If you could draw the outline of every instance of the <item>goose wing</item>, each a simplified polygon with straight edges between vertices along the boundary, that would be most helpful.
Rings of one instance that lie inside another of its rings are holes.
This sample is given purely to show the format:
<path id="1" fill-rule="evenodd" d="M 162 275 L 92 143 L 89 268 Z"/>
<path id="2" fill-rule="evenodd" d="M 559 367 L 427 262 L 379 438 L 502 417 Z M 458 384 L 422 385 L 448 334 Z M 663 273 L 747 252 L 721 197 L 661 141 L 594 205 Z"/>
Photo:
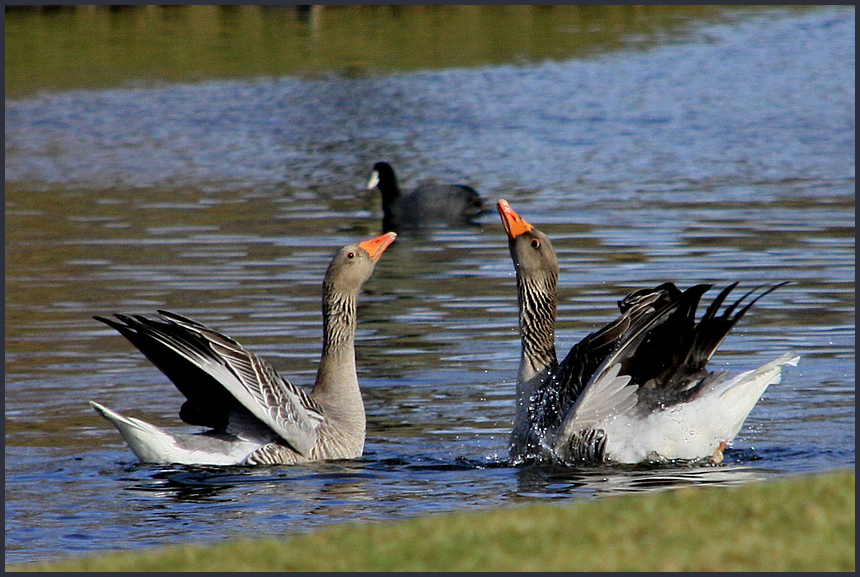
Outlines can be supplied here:
<path id="1" fill-rule="evenodd" d="M 673 283 L 665 283 L 652 289 L 642 289 L 632 292 L 618 303 L 622 314 L 618 318 L 592 333 L 571 348 L 568 354 L 537 391 L 535 397 L 535 417 L 543 422 L 538 425 L 544 430 L 555 430 L 561 423 L 599 368 L 625 341 L 651 323 L 654 318 L 677 306 L 682 293 Z"/>
<path id="2" fill-rule="evenodd" d="M 180 417 L 186 422 L 225 430 L 241 421 L 237 416 L 247 412 L 265 425 L 302 455 L 307 456 L 318 440 L 318 429 L 324 418 L 322 408 L 302 390 L 277 373 L 270 364 L 232 339 L 188 318 L 166 311 L 159 311 L 159 319 L 136 316 L 114 315 L 120 321 L 99 317 L 94 317 L 118 330 L 163 372 L 188 399 L 180 412 Z"/>
<path id="3" fill-rule="evenodd" d="M 717 312 L 729 294 L 739 283 L 733 283 L 721 292 L 710 305 L 699 323 L 695 323 L 695 313 L 701 297 L 712 285 L 696 285 L 677 295 L 652 313 L 642 317 L 643 321 L 625 334 L 614 351 L 606 356 L 586 384 L 564 421 L 562 437 L 568 437 L 596 425 L 600 421 L 625 412 L 638 405 L 644 413 L 690 400 L 703 390 L 703 385 L 720 376 L 706 371 L 705 365 L 733 327 L 757 300 L 786 283 L 771 286 L 763 285 L 750 290 L 718 316 Z M 648 293 L 632 292 L 620 305 L 623 311 L 631 303 L 635 308 L 637 298 Z M 753 293 L 767 286 L 764 291 L 735 313 L 738 306 Z"/>

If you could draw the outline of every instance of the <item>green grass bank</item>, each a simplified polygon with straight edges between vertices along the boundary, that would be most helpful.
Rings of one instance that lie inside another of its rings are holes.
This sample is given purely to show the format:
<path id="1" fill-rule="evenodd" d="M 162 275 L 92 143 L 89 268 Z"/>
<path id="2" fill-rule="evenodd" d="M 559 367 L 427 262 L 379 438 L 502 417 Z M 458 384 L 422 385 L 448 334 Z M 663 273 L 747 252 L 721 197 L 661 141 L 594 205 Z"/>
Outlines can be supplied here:
<path id="1" fill-rule="evenodd" d="M 684 488 L 643 495 L 624 495 L 566 505 L 534 504 L 496 510 L 448 514 L 396 522 L 339 525 L 284 539 L 242 540 L 214 546 L 187 546 L 103 555 L 54 563 L 8 566 L 5 570 L 66 571 L 331 571 L 623 571 L 855 571 L 855 473 L 850 471 L 733 486 Z"/>

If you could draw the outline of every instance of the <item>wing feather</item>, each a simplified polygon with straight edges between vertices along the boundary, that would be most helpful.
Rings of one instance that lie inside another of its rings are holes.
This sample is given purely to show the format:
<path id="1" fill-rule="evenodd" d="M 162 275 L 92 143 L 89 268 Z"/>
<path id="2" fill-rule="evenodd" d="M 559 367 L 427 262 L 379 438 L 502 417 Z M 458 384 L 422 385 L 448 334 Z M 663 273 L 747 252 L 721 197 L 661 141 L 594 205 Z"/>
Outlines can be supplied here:
<path id="1" fill-rule="evenodd" d="M 246 349 L 236 341 L 195 321 L 168 311 L 158 311 L 162 321 L 141 316 L 130 317 L 115 315 L 122 323 L 110 319 L 96 318 L 112 326 L 127 338 L 172 380 L 177 387 L 189 400 L 182 409 L 190 415 L 204 414 L 206 424 L 226 427 L 230 421 L 229 415 L 241 406 L 301 454 L 307 456 L 317 442 L 319 426 L 324 419 L 322 408 L 302 390 L 277 373 L 268 362 Z M 198 377 L 195 382 L 186 382 L 189 377 Z M 205 386 L 199 385 L 200 377 L 204 377 Z"/>
<path id="2" fill-rule="evenodd" d="M 726 308 L 722 315 L 716 315 L 728 295 L 739 283 L 732 283 L 716 297 L 697 324 L 694 316 L 701 297 L 712 285 L 695 285 L 682 293 L 675 294 L 661 307 L 651 308 L 616 341 L 617 347 L 604 358 L 585 384 L 580 395 L 565 416 L 562 428 L 563 438 L 592 427 L 601 419 L 626 412 L 639 404 L 648 411 L 688 400 L 698 394 L 704 384 L 713 382 L 704 366 L 731 329 L 757 300 L 786 283 L 754 288 Z M 651 301 L 647 291 L 635 291 L 620 304 L 624 316 L 642 303 Z M 735 313 L 740 304 L 756 291 L 768 287 L 764 291 Z"/>

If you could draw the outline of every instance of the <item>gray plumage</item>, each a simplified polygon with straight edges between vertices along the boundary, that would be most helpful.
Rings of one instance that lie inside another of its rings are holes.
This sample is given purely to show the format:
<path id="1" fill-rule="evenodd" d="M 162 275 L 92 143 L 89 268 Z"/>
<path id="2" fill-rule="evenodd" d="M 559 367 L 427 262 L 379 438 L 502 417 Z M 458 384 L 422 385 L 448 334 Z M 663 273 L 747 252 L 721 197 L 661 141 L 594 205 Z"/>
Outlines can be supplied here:
<path id="1" fill-rule="evenodd" d="M 558 363 L 554 343 L 558 263 L 549 238 L 522 219 L 502 199 L 499 206 L 517 276 L 522 351 L 517 383 L 517 408 L 510 441 L 510 456 L 513 461 L 554 460 L 570 463 L 612 461 L 630 463 L 655 460 L 722 458 L 722 449 L 731 442 L 768 385 L 779 382 L 781 366 L 797 364 L 798 356 L 786 354 L 754 370 L 737 375 L 708 371 L 705 366 L 728 333 L 757 300 L 786 283 L 754 288 L 719 313 L 725 300 L 738 283 L 731 284 L 716 297 L 697 324 L 695 317 L 700 298 L 712 285 L 700 284 L 681 292 L 672 282 L 631 292 L 619 304 L 621 315 L 571 348 L 564 360 Z M 758 295 L 741 307 L 741 303 L 759 291 Z"/>
<path id="2" fill-rule="evenodd" d="M 309 394 L 277 373 L 269 363 L 229 337 L 175 313 L 160 310 L 158 317 L 115 315 L 115 319 L 94 317 L 119 331 L 172 381 L 187 399 L 180 409 L 180 418 L 187 423 L 207 427 L 205 432 L 194 434 L 174 434 L 136 418 L 128 417 L 91 401 L 96 411 L 115 425 L 139 459 L 144 462 L 198 464 L 289 464 L 330 459 L 357 458 L 363 451 L 366 425 L 364 407 L 356 375 L 354 345 L 357 297 L 363 284 L 372 274 L 376 261 L 395 238 L 394 232 L 341 249 L 328 266 L 323 285 L 322 307 L 324 323 L 322 356 L 313 390 Z"/>

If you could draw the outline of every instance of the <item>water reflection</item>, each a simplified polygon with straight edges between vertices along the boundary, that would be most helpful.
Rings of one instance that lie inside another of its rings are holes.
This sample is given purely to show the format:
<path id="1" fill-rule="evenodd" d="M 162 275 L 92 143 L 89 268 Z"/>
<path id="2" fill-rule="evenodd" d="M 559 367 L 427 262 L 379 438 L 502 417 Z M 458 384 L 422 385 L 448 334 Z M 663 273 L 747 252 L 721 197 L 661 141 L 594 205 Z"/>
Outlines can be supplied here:
<path id="1" fill-rule="evenodd" d="M 143 475 L 142 479 L 134 480 L 129 487 L 129 491 L 141 491 L 151 497 L 179 502 L 203 503 L 208 502 L 234 502 L 242 495 L 250 493 L 263 493 L 269 499 L 278 499 L 288 511 L 291 503 L 318 503 L 315 513 L 328 512 L 334 516 L 339 509 L 343 514 L 356 513 L 362 506 L 351 510 L 349 503 L 359 504 L 375 499 L 365 486 L 372 481 L 373 476 L 348 465 L 340 467 L 336 464 L 326 463 L 310 470 L 295 470 L 278 467 L 270 468 L 168 466 L 160 469 L 150 466 L 135 467 L 137 475 Z"/>
<path id="2" fill-rule="evenodd" d="M 763 10 L 751 7 L 677 6 L 300 6 L 80 6 L 38 11 L 6 6 L 6 97 L 19 97 L 47 87 L 62 89 L 115 85 L 124 81 L 162 80 L 193 81 L 209 78 L 266 76 L 292 74 L 357 76 L 396 70 L 457 67 L 556 60 L 629 47 L 646 48 L 670 36 L 676 40 L 697 35 L 693 23 L 700 21 L 718 22 Z"/>
<path id="3" fill-rule="evenodd" d="M 397 509 L 404 507 L 415 508 L 412 499 L 428 491 L 438 496 L 419 508 L 454 510 L 459 496 L 473 500 L 491 485 L 500 492 L 487 495 L 491 501 L 497 501 L 502 494 L 514 501 L 548 500 L 616 494 L 649 492 L 687 486 L 739 484 L 763 480 L 777 474 L 779 470 L 743 463 L 756 457 L 729 450 L 726 464 L 608 466 L 581 468 L 556 466 L 544 464 L 513 468 L 503 459 L 471 459 L 460 457 L 450 461 L 429 458 L 412 461 L 400 458 L 360 463 L 327 463 L 312 467 L 280 468 L 253 468 L 231 467 L 219 468 L 139 465 L 128 470 L 133 476 L 125 479 L 128 491 L 144 493 L 149 501 L 205 504 L 243 503 L 249 499 L 281 504 L 280 513 L 284 518 L 299 519 L 303 514 L 324 515 L 345 519 L 365 515 L 370 504 L 377 509 L 377 514 L 399 516 Z M 488 478 L 508 479 L 513 473 L 514 487 Z M 473 486 L 479 478 L 484 488 Z"/>
<path id="4" fill-rule="evenodd" d="M 634 468 L 624 471 L 617 467 L 608 468 L 604 470 L 586 469 L 580 470 L 563 467 L 526 467 L 518 470 L 518 496 L 524 500 L 539 498 L 567 498 L 571 496 L 596 496 L 608 494 L 648 492 L 688 486 L 696 486 L 712 484 L 731 485 L 766 479 L 776 472 L 745 465 L 727 465 L 723 466 L 699 466 L 686 468 L 674 466 L 663 469 L 641 469 Z"/>

